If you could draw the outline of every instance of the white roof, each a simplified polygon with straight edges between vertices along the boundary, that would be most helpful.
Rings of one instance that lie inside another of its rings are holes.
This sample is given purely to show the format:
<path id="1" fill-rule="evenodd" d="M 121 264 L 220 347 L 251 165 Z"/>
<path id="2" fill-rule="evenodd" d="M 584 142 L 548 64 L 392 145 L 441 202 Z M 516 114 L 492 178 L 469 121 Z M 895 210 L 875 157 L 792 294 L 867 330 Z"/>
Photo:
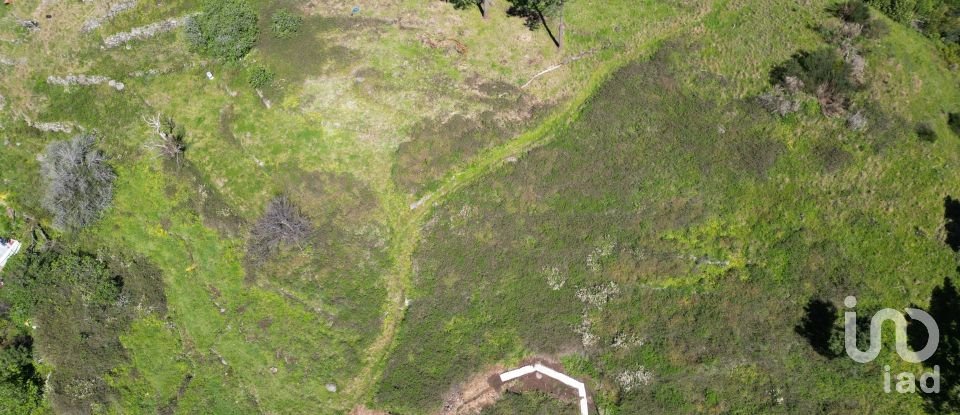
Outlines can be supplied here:
<path id="1" fill-rule="evenodd" d="M 0 243 L 0 268 L 2 268 L 6 263 L 8 259 L 18 252 L 21 246 L 20 242 L 11 239 L 4 243 Z"/>

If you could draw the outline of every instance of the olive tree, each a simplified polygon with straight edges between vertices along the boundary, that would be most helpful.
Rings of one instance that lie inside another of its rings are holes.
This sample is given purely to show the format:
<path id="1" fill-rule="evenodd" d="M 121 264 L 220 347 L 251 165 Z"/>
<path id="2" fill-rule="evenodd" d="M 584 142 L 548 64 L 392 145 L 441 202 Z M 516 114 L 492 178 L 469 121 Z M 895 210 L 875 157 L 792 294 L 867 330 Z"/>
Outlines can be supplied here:
<path id="1" fill-rule="evenodd" d="M 104 154 L 95 147 L 95 137 L 90 134 L 81 134 L 67 141 L 58 141 L 48 145 L 40 162 L 41 173 L 45 182 L 45 189 L 42 205 L 54 215 L 54 226 L 62 230 L 76 230 L 94 222 L 111 203 L 113 195 L 113 185 L 116 175 L 107 162 Z"/>

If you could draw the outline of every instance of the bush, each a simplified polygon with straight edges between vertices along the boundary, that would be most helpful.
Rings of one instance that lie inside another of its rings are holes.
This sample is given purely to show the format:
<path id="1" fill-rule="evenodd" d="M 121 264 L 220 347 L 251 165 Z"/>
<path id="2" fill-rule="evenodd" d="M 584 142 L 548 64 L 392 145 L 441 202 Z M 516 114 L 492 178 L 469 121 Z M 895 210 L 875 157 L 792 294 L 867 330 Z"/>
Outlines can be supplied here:
<path id="1" fill-rule="evenodd" d="M 252 228 L 248 242 L 248 260 L 255 264 L 260 263 L 267 259 L 269 255 L 284 246 L 294 245 L 301 246 L 307 239 L 312 229 L 309 221 L 293 203 L 286 196 L 279 196 L 269 202 L 263 215 Z"/>
<path id="2" fill-rule="evenodd" d="M 47 183 L 42 205 L 54 215 L 54 224 L 58 229 L 75 230 L 95 221 L 110 204 L 113 196 L 113 183 L 115 175 L 111 167 L 107 164 L 105 156 L 95 148 L 95 137 L 89 134 L 81 134 L 68 141 L 52 142 L 46 149 L 45 154 L 40 163 L 42 176 Z"/>
<path id="3" fill-rule="evenodd" d="M 254 67 L 249 71 L 248 78 L 248 83 L 253 87 L 257 89 L 263 88 L 271 84 L 274 78 L 274 73 L 265 67 L 259 65 Z"/>
<path id="4" fill-rule="evenodd" d="M 852 90 L 854 86 L 850 79 L 850 68 L 841 56 L 832 48 L 827 48 L 812 52 L 801 52 L 796 54 L 788 61 L 774 70 L 774 78 L 777 83 L 781 83 L 789 77 L 794 77 L 802 81 L 805 91 L 813 93 L 822 86 L 826 86 L 834 90 L 845 92 Z"/>
<path id="5" fill-rule="evenodd" d="M 890 33 L 890 29 L 884 21 L 877 19 L 870 19 L 867 23 L 863 25 L 862 31 L 862 35 L 867 38 L 872 39 L 877 39 L 885 36 Z"/>
<path id="6" fill-rule="evenodd" d="M 33 365 L 33 340 L 25 330 L 23 324 L 19 324 L 6 316 L 0 316 L 0 402 L 6 413 L 15 414 L 30 414 L 41 406 L 43 381 Z M 3 307 L 8 307 L 4 302 Z"/>
<path id="7" fill-rule="evenodd" d="M 948 124 L 952 132 L 960 137 L 960 113 L 948 113 Z"/>
<path id="8" fill-rule="evenodd" d="M 788 80 L 796 79 L 805 91 L 816 96 L 821 106 L 823 113 L 827 115 L 838 115 L 843 113 L 847 105 L 846 94 L 857 89 L 859 85 L 855 82 L 851 65 L 832 48 L 827 48 L 812 52 L 801 52 L 796 54 L 789 60 L 773 70 L 771 75 L 773 83 L 786 86 Z"/>
<path id="9" fill-rule="evenodd" d="M 834 7 L 833 11 L 835 15 L 846 22 L 864 24 L 870 19 L 870 11 L 868 6 L 861 0 L 852 0 L 840 4 Z"/>
<path id="10" fill-rule="evenodd" d="M 935 130 L 932 125 L 928 122 L 922 122 L 917 125 L 915 130 L 917 135 L 922 141 L 929 142 L 934 142 L 937 138 L 937 134 Z"/>
<path id="11" fill-rule="evenodd" d="M 204 3 L 202 13 L 186 21 L 185 30 L 187 38 L 194 50 L 227 61 L 236 61 L 244 57 L 253 48 L 258 36 L 257 13 L 245 0 L 212 0 Z"/>
<path id="12" fill-rule="evenodd" d="M 271 32 L 276 38 L 283 39 L 289 38 L 299 31 L 302 24 L 302 17 L 292 13 L 284 9 L 281 9 L 273 14 L 271 21 Z"/>

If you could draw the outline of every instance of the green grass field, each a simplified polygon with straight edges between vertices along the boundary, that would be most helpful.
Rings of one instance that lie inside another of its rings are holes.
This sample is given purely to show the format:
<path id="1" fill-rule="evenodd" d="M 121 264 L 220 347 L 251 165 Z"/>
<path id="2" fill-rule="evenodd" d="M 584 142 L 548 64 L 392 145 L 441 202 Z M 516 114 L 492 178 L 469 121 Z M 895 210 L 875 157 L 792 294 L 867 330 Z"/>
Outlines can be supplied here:
<path id="1" fill-rule="evenodd" d="M 109 257 L 136 257 L 162 272 L 164 309 L 138 309 L 115 338 L 124 352 L 103 374 L 107 399 L 77 411 L 111 413 L 343 413 L 366 408 L 404 414 L 437 413 L 449 391 L 495 364 L 510 366 L 534 355 L 560 360 L 568 373 L 585 380 L 601 413 L 924 413 L 921 395 L 883 394 L 879 380 L 886 363 L 898 371 L 921 371 L 886 351 L 870 365 L 819 355 L 796 330 L 812 298 L 840 304 L 845 295 L 858 295 L 861 310 L 929 304 L 931 291 L 954 273 L 958 257 L 944 242 L 945 199 L 956 196 L 959 141 L 947 124 L 946 113 L 959 111 L 958 77 L 925 36 L 873 12 L 890 32 L 858 41 L 867 63 L 865 85 L 849 98 L 869 119 L 865 131 L 850 131 L 841 117 L 825 118 L 815 97 L 804 96 L 800 111 L 782 118 L 764 112 L 755 99 L 770 88 L 771 71 L 797 52 L 829 47 L 819 28 L 835 19 L 826 11 L 833 1 L 775 2 L 753 0 L 571 1 L 566 7 L 566 45 L 557 51 L 543 30 L 529 30 L 498 1 L 487 21 L 474 10 L 456 10 L 444 1 L 367 1 L 351 16 L 352 2 L 251 1 L 259 16 L 259 39 L 247 57 L 229 64 L 192 52 L 181 29 L 111 48 L 101 47 L 107 36 L 201 10 L 200 1 L 140 2 L 86 34 L 79 30 L 86 20 L 105 14 L 109 4 L 17 1 L 0 9 L 0 63 L 0 114 L 0 206 L 0 235 L 28 241 L 40 225 L 63 247 Z M 37 160 L 47 144 L 93 130 L 117 174 L 113 204 L 97 223 L 78 232 L 56 232 L 41 202 L 43 187 Z M 249 230 L 274 196 L 284 193 L 300 207 L 315 231 L 308 244 L 253 267 L 244 258 Z M 186 129 L 184 160 L 179 164 L 159 158 L 149 147 L 157 137 L 144 120 L 159 113 L 172 118 Z M 508 394 L 481 413 L 561 413 L 574 407 L 543 394 Z M 47 76 L 98 74 L 124 82 L 125 88 L 51 85 Z M 302 17 L 301 29 L 286 40 L 271 36 L 270 19 L 281 8 Z M 274 73 L 273 80 L 257 91 L 247 81 L 257 67 Z M 59 370 L 42 355 L 42 343 L 32 357 L 42 375 Z M 928 123 L 938 139 L 921 141 L 914 129 Z M 71 412 L 47 401 L 35 413 Z M 59 122 L 71 132 L 44 131 L 38 125 Z M 23 18 L 40 22 L 36 32 L 19 26 Z M 559 69 L 531 79 L 546 68 L 562 63 Z"/>

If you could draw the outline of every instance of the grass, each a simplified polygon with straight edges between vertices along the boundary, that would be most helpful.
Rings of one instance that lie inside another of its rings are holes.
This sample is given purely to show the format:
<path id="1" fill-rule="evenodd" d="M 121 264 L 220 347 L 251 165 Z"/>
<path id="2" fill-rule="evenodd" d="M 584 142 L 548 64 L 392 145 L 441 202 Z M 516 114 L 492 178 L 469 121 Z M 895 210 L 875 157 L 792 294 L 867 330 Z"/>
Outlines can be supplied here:
<path id="1" fill-rule="evenodd" d="M 811 295 L 836 300 L 855 290 L 865 308 L 925 303 L 930 290 L 955 260 L 938 236 L 957 146 L 944 115 L 958 99 L 955 79 L 923 36 L 891 23 L 891 33 L 867 46 L 869 86 L 857 99 L 877 107 L 867 133 L 848 133 L 840 120 L 824 119 L 810 99 L 806 110 L 780 121 L 759 112 L 750 100 L 767 88 L 770 67 L 823 42 L 811 27 L 827 17 L 822 1 L 808 7 L 757 1 L 632 2 L 626 7 L 585 0 L 567 6 L 567 50 L 556 51 L 542 31 L 531 32 L 496 8 L 489 21 L 441 2 L 369 2 L 356 17 L 338 2 L 258 2 L 262 34 L 255 50 L 240 63 L 221 64 L 190 54 L 178 31 L 105 51 L 98 44 L 111 34 L 198 10 L 192 1 L 139 4 L 88 35 L 79 35 L 79 26 L 101 6 L 61 2 L 37 11 L 38 1 L 26 0 L 0 10 L 0 21 L 49 12 L 56 16 L 36 34 L 4 28 L 0 35 L 25 44 L 0 43 L 0 56 L 29 59 L 30 65 L 1 69 L 0 90 L 12 111 L 0 114 L 8 143 L 0 153 L 0 162 L 20 167 L 3 176 L 2 204 L 48 221 L 38 203 L 35 155 L 50 141 L 71 135 L 36 131 L 24 121 L 65 121 L 99 132 L 119 174 L 115 205 L 97 226 L 76 235 L 53 235 L 86 246 L 111 246 L 144 256 L 163 271 L 168 312 L 140 318 L 120 338 L 128 356 L 110 375 L 117 411 L 183 413 L 344 413 L 360 402 L 412 414 L 436 409 L 441 393 L 490 362 L 515 362 L 535 352 L 562 356 L 574 374 L 590 377 L 599 404 L 611 412 L 781 412 L 838 410 L 917 412 L 917 398 L 874 397 L 880 367 L 891 355 L 867 367 L 821 359 L 792 331 Z M 302 206 L 321 236 L 310 248 L 286 252 L 255 273 L 242 267 L 246 229 L 275 194 L 287 193 Z M 179 168 L 157 159 L 143 147 L 153 136 L 141 118 L 160 112 L 187 127 L 186 163 Z M 45 77 L 68 73 L 104 74 L 124 82 L 127 88 L 49 86 Z M 303 16 L 302 28 L 287 40 L 269 37 L 269 16 L 280 7 Z M 896 114 L 912 125 L 928 121 L 941 138 L 929 144 L 879 121 L 882 114 Z M 654 383 L 628 393 L 611 386 L 618 371 L 642 368 L 655 372 Z M 545 397 L 511 396 L 488 411 L 557 410 Z M 612 280 L 620 290 L 600 308 L 577 300 L 577 289 L 593 294 Z M 277 75 L 260 97 L 247 83 L 247 73 L 262 66 Z M 613 350 L 608 346 L 619 335 L 642 337 L 645 345 Z M 582 58 L 519 88 L 542 69 L 581 53 Z M 24 221 L 3 220 L 0 232 L 17 235 L 30 231 Z M 598 337 L 598 347 L 582 347 L 584 330 Z M 548 275 L 566 280 L 558 291 L 548 289 Z"/>
<path id="2" fill-rule="evenodd" d="M 576 414 L 580 412 L 575 405 L 561 402 L 550 396 L 544 394 L 534 393 L 509 393 L 492 407 L 484 408 L 481 412 L 482 415 L 519 414 L 542 415 L 553 414 Z"/>
<path id="3" fill-rule="evenodd" d="M 910 132 L 880 122 L 868 135 L 848 134 L 840 124 L 811 111 L 781 122 L 758 112 L 748 98 L 762 90 L 777 56 L 754 57 L 758 50 L 737 39 L 756 30 L 767 33 L 782 20 L 811 25 L 824 15 L 788 5 L 737 2 L 744 7 L 719 7 L 707 18 L 702 36 L 670 42 L 649 63 L 629 64 L 606 82 L 573 122 L 549 129 L 554 141 L 450 194 L 427 220 L 422 241 L 414 255 L 416 292 L 376 398 L 381 406 L 405 413 L 423 413 L 437 407 L 441 392 L 487 364 L 542 353 L 581 358 L 575 372 L 595 379 L 599 405 L 614 413 L 766 412 L 861 411 L 921 413 L 920 398 L 876 394 L 881 364 L 894 362 L 892 355 L 866 366 L 818 357 L 793 330 L 809 297 L 824 297 L 836 302 L 851 292 L 868 299 L 865 308 L 924 304 L 943 273 L 950 273 L 954 256 L 935 234 L 943 219 L 944 172 L 939 166 L 951 164 L 954 142 L 927 144 L 915 139 Z M 628 393 L 614 385 L 616 373 L 641 368 L 654 371 L 657 381 Z M 613 282 L 621 289 L 601 307 L 578 304 L 576 291 Z M 819 43 L 814 32 L 802 29 L 776 31 L 790 47 L 780 48 L 784 56 Z M 948 75 L 945 67 L 915 54 L 901 55 L 935 80 Z M 926 118 L 945 110 L 934 105 L 893 112 L 882 98 L 878 105 L 888 112 Z M 644 339 L 644 345 L 618 349 L 610 345 L 623 334 Z M 900 73 L 901 63 L 888 61 L 871 66 L 871 74 Z M 554 266 L 567 281 L 558 291 L 550 290 L 545 279 Z M 724 51 L 702 59 L 680 59 L 691 54 L 686 48 Z M 941 94 L 956 94 L 952 80 L 930 84 Z M 896 102 L 929 101 L 918 91 L 897 98 Z M 880 42 L 899 42 L 907 33 L 898 28 Z M 584 345 L 584 326 L 597 343 Z M 895 206 L 912 205 L 910 215 Z"/>
<path id="4" fill-rule="evenodd" d="M 190 54 L 180 33 L 174 32 L 103 51 L 99 43 L 108 35 L 197 10 L 192 2 L 172 2 L 159 6 L 143 3 L 85 35 L 78 33 L 83 21 L 100 13 L 99 6 L 60 3 L 45 9 L 58 21 L 39 33 L 3 32 L 43 51 L 37 54 L 0 44 L 4 56 L 29 58 L 29 66 L 2 69 L 12 75 L 1 87 L 8 104 L 20 111 L 3 115 L 4 126 L 14 139 L 2 161 L 18 165 L 4 200 L 11 207 L 47 219 L 37 205 L 35 156 L 49 141 L 70 137 L 68 133 L 41 133 L 25 125 L 25 120 L 70 122 L 77 129 L 97 130 L 119 176 L 115 203 L 100 223 L 78 235 L 54 234 L 55 238 L 84 241 L 80 244 L 118 247 L 149 259 L 163 271 L 168 312 L 138 320 L 119 338 L 127 351 L 126 362 L 113 369 L 109 383 L 117 392 L 116 409 L 131 412 L 334 412 L 346 410 L 369 392 L 378 372 L 356 372 L 377 366 L 391 345 L 389 314 L 384 318 L 384 296 L 402 293 L 384 274 L 407 261 L 406 248 L 417 229 L 395 213 L 408 211 L 405 192 L 395 192 L 391 175 L 393 155 L 400 143 L 416 138 L 417 129 L 466 104 L 472 113 L 500 119 L 519 116 L 497 108 L 505 102 L 492 96 L 502 89 L 512 91 L 513 100 L 521 100 L 517 85 L 558 56 L 537 33 L 528 33 L 518 20 L 502 18 L 486 22 L 445 8 L 419 14 L 418 18 L 463 17 L 480 31 L 456 36 L 469 45 L 468 55 L 426 45 L 416 39 L 426 21 L 397 27 L 381 17 L 322 16 L 308 11 L 300 32 L 284 41 L 263 37 L 247 63 L 217 64 Z M 283 256 L 252 276 L 241 265 L 245 230 L 271 196 L 280 192 L 290 193 L 307 208 L 325 238 L 313 249 Z M 142 118 L 160 112 L 186 127 L 188 151 L 180 168 L 157 159 L 144 147 L 153 137 Z M 59 87 L 45 84 L 46 76 L 69 73 L 103 74 L 126 83 L 123 93 L 104 87 Z M 277 78 L 261 100 L 246 83 L 247 68 L 258 64 L 276 72 Z M 530 90 L 546 97 L 572 74 L 588 73 L 587 67 L 554 77 L 553 83 Z M 23 1 L 8 10 L 20 16 L 33 15 L 38 2 Z M 495 40 L 504 34 L 526 38 L 521 45 L 509 47 Z M 5 223 L 3 232 L 28 232 L 22 223 Z M 338 384 L 346 394 L 327 393 L 326 383 Z M 465 158 L 447 163 L 448 169 L 471 161 Z M 483 74 L 496 58 L 497 74 Z M 277 6 L 261 4 L 261 16 Z M 446 37 L 461 26 L 445 25 Z"/>

